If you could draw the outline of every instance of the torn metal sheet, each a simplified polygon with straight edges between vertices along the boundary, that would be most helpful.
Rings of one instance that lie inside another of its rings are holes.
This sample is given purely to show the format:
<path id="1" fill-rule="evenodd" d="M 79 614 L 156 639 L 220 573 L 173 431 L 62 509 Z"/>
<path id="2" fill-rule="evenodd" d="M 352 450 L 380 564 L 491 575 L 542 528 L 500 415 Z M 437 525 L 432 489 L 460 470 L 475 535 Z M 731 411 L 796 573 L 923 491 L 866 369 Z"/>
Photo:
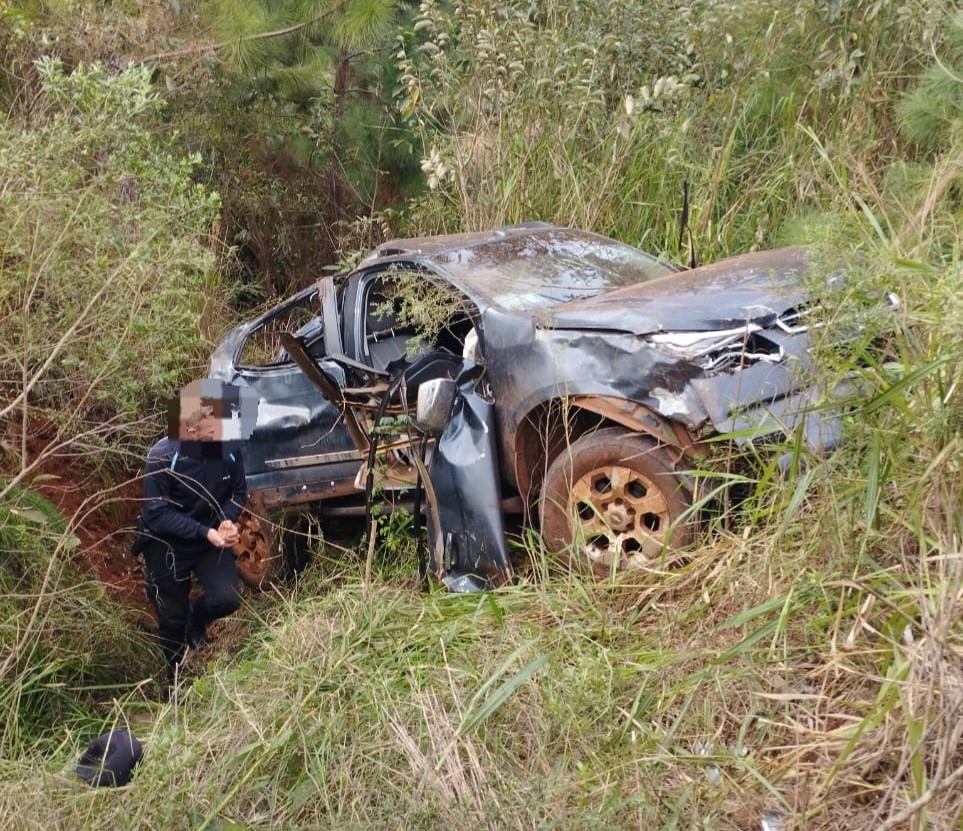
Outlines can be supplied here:
<path id="1" fill-rule="evenodd" d="M 447 426 L 432 450 L 427 468 L 437 503 L 437 519 L 442 548 L 439 575 L 450 588 L 489 588 L 508 582 L 512 575 L 505 540 L 498 469 L 493 406 L 475 391 L 473 379 L 462 377 Z"/>

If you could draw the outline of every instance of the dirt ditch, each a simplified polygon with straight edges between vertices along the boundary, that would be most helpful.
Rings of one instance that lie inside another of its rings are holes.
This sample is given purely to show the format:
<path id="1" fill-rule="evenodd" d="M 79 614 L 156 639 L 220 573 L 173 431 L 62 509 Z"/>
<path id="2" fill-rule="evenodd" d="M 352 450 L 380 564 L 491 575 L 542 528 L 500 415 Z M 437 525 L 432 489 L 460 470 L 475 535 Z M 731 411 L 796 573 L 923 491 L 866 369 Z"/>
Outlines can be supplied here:
<path id="1" fill-rule="evenodd" d="M 49 438 L 37 434 L 27 441 L 27 461 L 44 456 L 28 480 L 31 488 L 56 505 L 67 520 L 70 532 L 80 540 L 74 554 L 83 566 L 98 577 L 112 598 L 148 610 L 143 588 L 143 569 L 140 561 L 128 555 L 131 530 L 138 510 L 142 491 L 137 472 L 132 472 L 112 483 L 105 483 L 102 474 L 89 460 L 89 456 L 71 453 L 68 448 L 56 453 L 48 453 Z"/>

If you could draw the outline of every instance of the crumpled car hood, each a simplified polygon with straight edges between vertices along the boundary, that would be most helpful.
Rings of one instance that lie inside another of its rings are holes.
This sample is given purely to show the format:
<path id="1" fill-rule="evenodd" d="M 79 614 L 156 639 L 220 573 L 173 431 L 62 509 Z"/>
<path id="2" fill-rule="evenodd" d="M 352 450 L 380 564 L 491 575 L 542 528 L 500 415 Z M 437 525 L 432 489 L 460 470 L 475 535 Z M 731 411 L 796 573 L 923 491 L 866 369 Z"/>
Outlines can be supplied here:
<path id="1" fill-rule="evenodd" d="M 751 321 L 764 326 L 771 323 L 777 316 L 800 303 L 804 296 L 802 281 L 807 269 L 806 249 L 800 247 L 755 253 L 690 270 L 676 273 L 584 300 L 575 301 L 546 311 L 536 322 L 542 328 L 622 331 L 641 335 L 670 330 L 695 331 L 733 328 Z"/>

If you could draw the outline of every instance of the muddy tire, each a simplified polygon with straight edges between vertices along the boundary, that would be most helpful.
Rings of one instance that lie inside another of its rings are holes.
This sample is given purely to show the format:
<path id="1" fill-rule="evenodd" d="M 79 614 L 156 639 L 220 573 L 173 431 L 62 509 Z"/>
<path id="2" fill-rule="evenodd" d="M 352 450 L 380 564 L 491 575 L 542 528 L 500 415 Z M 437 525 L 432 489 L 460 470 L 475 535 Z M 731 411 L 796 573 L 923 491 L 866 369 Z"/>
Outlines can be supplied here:
<path id="1" fill-rule="evenodd" d="M 613 572 L 664 564 L 667 553 L 675 552 L 692 542 L 695 532 L 694 524 L 681 518 L 692 506 L 692 495 L 673 471 L 671 456 L 655 440 L 618 428 L 606 428 L 584 436 L 562 452 L 550 465 L 543 483 L 539 510 L 542 536 L 547 547 L 562 554 L 579 567 L 588 567 L 603 577 Z"/>
<path id="2" fill-rule="evenodd" d="M 259 519 L 246 509 L 239 518 L 240 538 L 234 549 L 239 577 L 250 587 L 258 589 L 268 584 L 273 577 L 279 558 L 276 553 L 273 536 L 269 524 Z"/>

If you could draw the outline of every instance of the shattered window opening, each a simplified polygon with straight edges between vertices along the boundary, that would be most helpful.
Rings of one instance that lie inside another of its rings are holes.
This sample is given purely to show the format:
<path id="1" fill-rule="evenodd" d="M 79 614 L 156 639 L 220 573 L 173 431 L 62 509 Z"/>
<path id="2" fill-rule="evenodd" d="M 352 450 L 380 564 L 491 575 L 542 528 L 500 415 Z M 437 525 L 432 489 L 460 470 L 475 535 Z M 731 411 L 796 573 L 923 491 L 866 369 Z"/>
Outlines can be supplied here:
<path id="1" fill-rule="evenodd" d="M 472 330 L 472 303 L 449 286 L 436 283 L 429 272 L 393 265 L 369 283 L 365 304 L 365 350 L 374 367 L 383 369 L 396 360 L 402 359 L 411 362 L 432 349 L 459 354 L 465 349 L 467 337 Z"/>
<path id="2" fill-rule="evenodd" d="M 252 368 L 288 365 L 294 362 L 281 342 L 281 333 L 292 332 L 297 336 L 304 338 L 310 353 L 319 359 L 325 354 L 325 343 L 317 290 L 281 309 L 277 313 L 268 317 L 256 328 L 248 334 L 241 347 L 237 365 Z"/>

